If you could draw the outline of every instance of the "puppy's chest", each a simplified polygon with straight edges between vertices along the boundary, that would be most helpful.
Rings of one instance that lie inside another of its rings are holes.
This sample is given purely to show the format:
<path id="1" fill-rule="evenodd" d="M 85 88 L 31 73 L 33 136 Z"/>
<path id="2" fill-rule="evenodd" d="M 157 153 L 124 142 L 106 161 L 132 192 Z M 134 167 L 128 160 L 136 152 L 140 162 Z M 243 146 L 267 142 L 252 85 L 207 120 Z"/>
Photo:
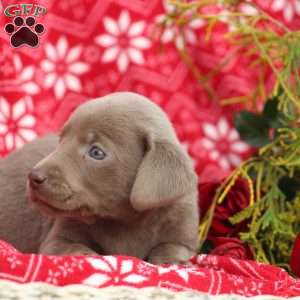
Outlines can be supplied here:
<path id="1" fill-rule="evenodd" d="M 95 241 L 99 246 L 101 252 L 105 255 L 110 255 L 110 254 L 135 256 L 141 258 L 146 258 L 149 254 L 150 250 L 154 247 L 155 243 L 156 243 L 158 234 L 157 229 L 150 226 L 147 226 L 146 222 L 137 223 L 136 225 L 132 225 L 128 226 L 123 224 L 119 224 L 111 222 L 103 222 L 93 233 L 93 237 Z"/>

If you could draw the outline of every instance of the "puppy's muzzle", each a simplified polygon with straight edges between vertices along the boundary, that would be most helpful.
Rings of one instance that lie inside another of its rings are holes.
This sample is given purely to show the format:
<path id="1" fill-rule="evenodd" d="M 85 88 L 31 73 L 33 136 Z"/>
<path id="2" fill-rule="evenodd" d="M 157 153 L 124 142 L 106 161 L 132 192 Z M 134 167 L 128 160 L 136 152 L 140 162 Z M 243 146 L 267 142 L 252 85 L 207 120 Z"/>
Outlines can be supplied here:
<path id="1" fill-rule="evenodd" d="M 42 185 L 42 184 L 46 182 L 48 178 L 46 174 L 41 170 L 35 169 L 33 169 L 28 175 L 29 183 L 31 188 L 36 189 Z"/>

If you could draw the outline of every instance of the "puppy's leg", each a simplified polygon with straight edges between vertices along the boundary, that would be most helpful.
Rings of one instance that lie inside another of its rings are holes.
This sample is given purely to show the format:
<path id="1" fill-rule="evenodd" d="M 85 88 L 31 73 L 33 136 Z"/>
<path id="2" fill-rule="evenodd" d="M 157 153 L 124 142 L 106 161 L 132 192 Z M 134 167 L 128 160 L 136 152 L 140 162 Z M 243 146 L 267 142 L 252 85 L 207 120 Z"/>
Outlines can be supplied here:
<path id="1" fill-rule="evenodd" d="M 40 253 L 48 255 L 98 255 L 98 254 L 84 244 L 76 243 L 67 240 L 61 239 L 51 239 L 53 240 L 48 240 L 44 243 L 42 243 L 41 248 L 40 246 L 39 253 Z"/>
<path id="2" fill-rule="evenodd" d="M 148 255 L 148 260 L 150 263 L 157 264 L 162 264 L 166 263 L 171 264 L 187 264 L 189 259 L 195 254 L 195 252 L 185 246 L 180 244 L 165 243 L 161 244 L 160 244 L 151 250 L 149 257 Z"/>
<path id="3" fill-rule="evenodd" d="M 46 238 L 42 243 L 39 249 L 39 253 L 43 254 L 54 255 L 99 255 L 95 251 L 91 249 L 89 243 L 88 239 L 88 235 L 83 231 L 84 225 L 78 226 L 77 222 L 58 220 L 57 219 Z"/>

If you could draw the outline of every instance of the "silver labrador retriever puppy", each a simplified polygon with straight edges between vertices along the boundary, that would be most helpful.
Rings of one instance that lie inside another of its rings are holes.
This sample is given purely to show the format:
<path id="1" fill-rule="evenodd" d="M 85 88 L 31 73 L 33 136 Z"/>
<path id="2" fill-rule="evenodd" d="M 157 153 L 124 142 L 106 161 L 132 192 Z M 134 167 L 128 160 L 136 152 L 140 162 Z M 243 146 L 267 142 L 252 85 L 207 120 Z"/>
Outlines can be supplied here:
<path id="1" fill-rule="evenodd" d="M 135 256 L 156 264 L 186 262 L 196 251 L 198 220 L 197 193 L 197 178 L 190 159 L 180 144 L 170 123 L 160 108 L 147 99 L 137 94 L 121 92 L 112 94 L 83 104 L 76 109 L 62 129 L 58 140 L 56 136 L 44 137 L 11 154 L 0 162 L 0 189 L 1 193 L 0 210 L 0 238 L 9 242 L 22 251 L 58 255 L 120 254 Z M 25 192 L 27 175 L 27 193 Z"/>

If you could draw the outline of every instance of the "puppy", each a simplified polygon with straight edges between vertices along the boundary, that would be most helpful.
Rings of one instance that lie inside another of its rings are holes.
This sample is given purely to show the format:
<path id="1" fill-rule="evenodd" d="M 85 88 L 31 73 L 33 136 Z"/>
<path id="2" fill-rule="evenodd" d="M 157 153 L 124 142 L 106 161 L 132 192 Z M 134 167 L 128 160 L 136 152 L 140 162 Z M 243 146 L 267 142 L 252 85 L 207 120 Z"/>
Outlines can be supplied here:
<path id="1" fill-rule="evenodd" d="M 37 141 L 12 154 L 1 162 L 0 185 L 1 189 L 0 238 L 8 241 L 24 252 L 38 252 L 43 254 L 60 255 L 118 254 L 135 256 L 155 264 L 186 262 L 195 252 L 196 248 L 198 223 L 197 190 L 197 178 L 190 159 L 180 144 L 170 123 L 161 109 L 149 100 L 137 94 L 120 92 L 87 102 L 78 107 L 65 124 L 59 135 L 59 142 L 55 136 L 50 136 Z M 29 200 L 25 198 L 25 179 L 28 171 L 27 192 Z"/>

